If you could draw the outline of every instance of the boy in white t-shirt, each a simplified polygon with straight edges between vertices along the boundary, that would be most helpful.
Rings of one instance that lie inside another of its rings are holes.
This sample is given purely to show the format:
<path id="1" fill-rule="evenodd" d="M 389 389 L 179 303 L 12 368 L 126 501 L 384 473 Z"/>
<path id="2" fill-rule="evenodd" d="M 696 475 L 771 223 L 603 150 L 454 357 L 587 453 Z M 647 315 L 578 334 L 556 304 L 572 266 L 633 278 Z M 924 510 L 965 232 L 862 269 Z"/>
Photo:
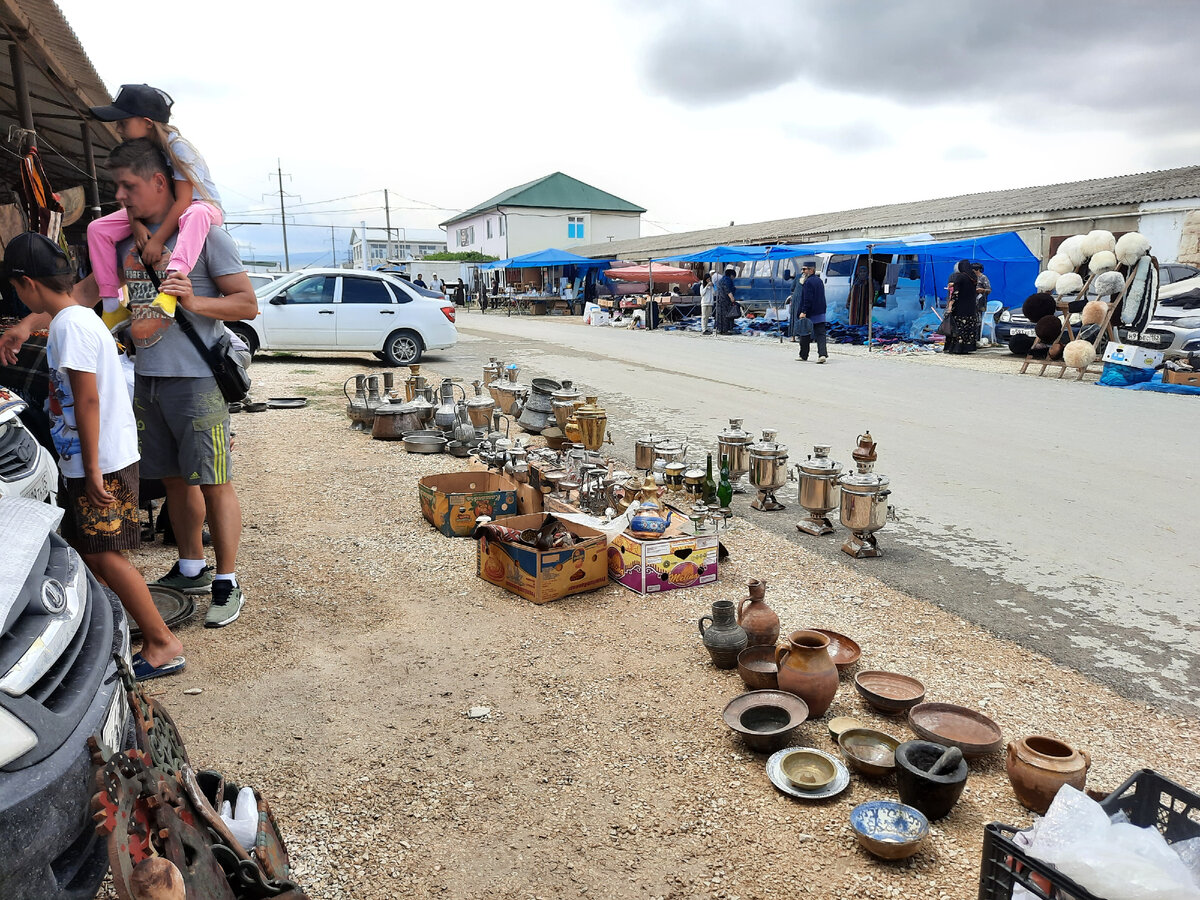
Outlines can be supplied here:
<path id="1" fill-rule="evenodd" d="M 141 680 L 177 673 L 185 667 L 181 641 L 168 629 L 152 599 L 144 579 L 122 553 L 140 546 L 140 520 L 138 500 L 138 431 L 116 345 L 100 318 L 91 310 L 76 304 L 70 296 L 74 278 L 71 262 L 57 244 L 38 233 L 26 232 L 12 239 L 4 249 L 4 276 L 9 279 L 22 302 L 34 312 L 52 315 L 46 352 L 51 384 L 49 403 L 53 437 L 65 489 L 60 494 L 66 509 L 61 528 L 64 538 L 78 551 L 89 569 L 115 592 L 142 632 L 142 650 L 133 657 L 135 677 Z"/>

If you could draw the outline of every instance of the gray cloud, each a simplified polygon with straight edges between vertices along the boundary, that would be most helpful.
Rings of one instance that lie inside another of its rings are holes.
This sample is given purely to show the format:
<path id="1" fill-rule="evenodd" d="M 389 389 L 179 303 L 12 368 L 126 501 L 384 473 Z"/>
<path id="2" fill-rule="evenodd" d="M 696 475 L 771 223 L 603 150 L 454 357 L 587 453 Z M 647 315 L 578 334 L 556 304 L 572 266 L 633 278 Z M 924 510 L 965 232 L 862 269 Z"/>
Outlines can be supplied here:
<path id="1" fill-rule="evenodd" d="M 987 152 L 981 148 L 968 145 L 956 145 L 946 149 L 942 154 L 942 158 L 947 161 L 969 161 L 983 159 L 988 156 Z"/>
<path id="2" fill-rule="evenodd" d="M 1200 63 L 1192 37 L 1200 28 L 1200 4 L 1185 0 L 1151 0 L 1134 5 L 1122 0 L 1046 3 L 1041 0 L 1011 0 L 1005 3 L 965 3 L 960 0 L 844 0 L 836 4 L 818 4 L 813 0 L 742 4 L 732 18 L 727 3 L 660 0 L 657 29 L 645 57 L 644 74 L 650 88 L 679 102 L 702 105 L 747 98 L 791 83 L 879 97 L 909 105 L 972 102 L 992 107 L 998 119 L 1040 122 L 1057 131 L 1105 116 L 1109 127 L 1121 130 L 1157 128 L 1173 132 L 1192 128 L 1200 108 L 1195 86 L 1200 79 Z"/>

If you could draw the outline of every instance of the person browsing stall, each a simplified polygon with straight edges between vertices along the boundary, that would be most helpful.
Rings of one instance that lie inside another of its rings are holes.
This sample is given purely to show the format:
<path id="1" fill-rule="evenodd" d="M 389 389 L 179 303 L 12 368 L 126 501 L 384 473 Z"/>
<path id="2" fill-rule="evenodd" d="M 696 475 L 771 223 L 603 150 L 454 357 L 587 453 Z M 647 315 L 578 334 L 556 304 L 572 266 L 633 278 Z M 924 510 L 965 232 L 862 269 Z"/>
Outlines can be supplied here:
<path id="1" fill-rule="evenodd" d="M 828 358 L 826 342 L 827 326 L 826 316 L 827 308 L 823 281 L 816 274 L 816 265 L 814 260 L 807 260 L 802 263 L 801 272 L 803 282 L 800 286 L 800 296 L 797 316 L 812 323 L 813 330 L 812 335 L 800 336 L 798 360 L 807 361 L 812 340 L 817 340 L 818 364 L 825 364 Z"/>
<path id="2" fill-rule="evenodd" d="M 127 383 L 112 336 L 94 311 L 76 304 L 71 295 L 74 278 L 73 266 L 58 244 L 39 234 L 27 231 L 12 239 L 5 248 L 4 273 L 25 305 L 36 314 L 51 317 L 45 355 L 49 367 L 51 432 L 63 481 L 66 508 L 61 527 L 64 538 L 77 550 L 90 570 L 114 591 L 142 632 L 142 648 L 133 658 L 133 674 L 139 681 L 177 673 L 186 667 L 182 643 L 167 627 L 153 601 L 143 577 L 123 554 L 140 546 L 138 429 L 128 394 Z"/>

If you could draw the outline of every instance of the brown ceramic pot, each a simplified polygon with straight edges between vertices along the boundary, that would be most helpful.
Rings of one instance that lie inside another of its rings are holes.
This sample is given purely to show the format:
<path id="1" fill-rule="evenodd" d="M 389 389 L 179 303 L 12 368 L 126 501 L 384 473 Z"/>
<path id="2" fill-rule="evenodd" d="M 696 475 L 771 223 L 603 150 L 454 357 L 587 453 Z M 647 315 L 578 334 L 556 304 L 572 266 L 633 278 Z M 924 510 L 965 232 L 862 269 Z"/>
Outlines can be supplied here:
<path id="1" fill-rule="evenodd" d="M 780 689 L 794 694 L 802 698 L 809 708 L 811 718 L 820 717 L 826 712 L 836 693 L 839 681 L 837 668 L 828 652 L 829 638 L 815 631 L 801 630 L 790 634 L 787 639 L 787 645 L 776 650 L 776 657 L 779 668 L 778 681 Z"/>
<path id="2" fill-rule="evenodd" d="M 749 596 L 741 601 L 738 608 L 738 622 L 747 633 L 749 646 L 773 646 L 777 643 L 780 631 L 780 619 L 764 601 L 766 582 L 753 578 L 749 583 Z"/>
<path id="3" fill-rule="evenodd" d="M 1085 788 L 1087 771 L 1091 763 L 1088 754 L 1054 738 L 1042 736 L 1030 736 L 1007 744 L 1006 771 L 1018 800 L 1028 809 L 1039 814 L 1045 814 L 1061 786 L 1067 783 L 1081 791 Z"/>

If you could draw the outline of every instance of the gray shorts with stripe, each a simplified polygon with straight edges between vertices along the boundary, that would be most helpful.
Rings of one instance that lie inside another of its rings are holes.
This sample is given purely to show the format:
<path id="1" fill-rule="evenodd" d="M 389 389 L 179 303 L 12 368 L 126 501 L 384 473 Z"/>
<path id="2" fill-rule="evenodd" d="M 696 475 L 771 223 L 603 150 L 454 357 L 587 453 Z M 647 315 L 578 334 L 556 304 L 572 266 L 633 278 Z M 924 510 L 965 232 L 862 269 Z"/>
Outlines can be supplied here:
<path id="1" fill-rule="evenodd" d="M 212 377 L 197 378 L 146 376 L 138 374 L 135 379 L 134 410 L 138 428 L 141 457 L 140 474 L 143 479 L 180 478 L 193 485 L 217 485 L 232 481 L 229 447 L 229 420 L 228 405 Z"/>

